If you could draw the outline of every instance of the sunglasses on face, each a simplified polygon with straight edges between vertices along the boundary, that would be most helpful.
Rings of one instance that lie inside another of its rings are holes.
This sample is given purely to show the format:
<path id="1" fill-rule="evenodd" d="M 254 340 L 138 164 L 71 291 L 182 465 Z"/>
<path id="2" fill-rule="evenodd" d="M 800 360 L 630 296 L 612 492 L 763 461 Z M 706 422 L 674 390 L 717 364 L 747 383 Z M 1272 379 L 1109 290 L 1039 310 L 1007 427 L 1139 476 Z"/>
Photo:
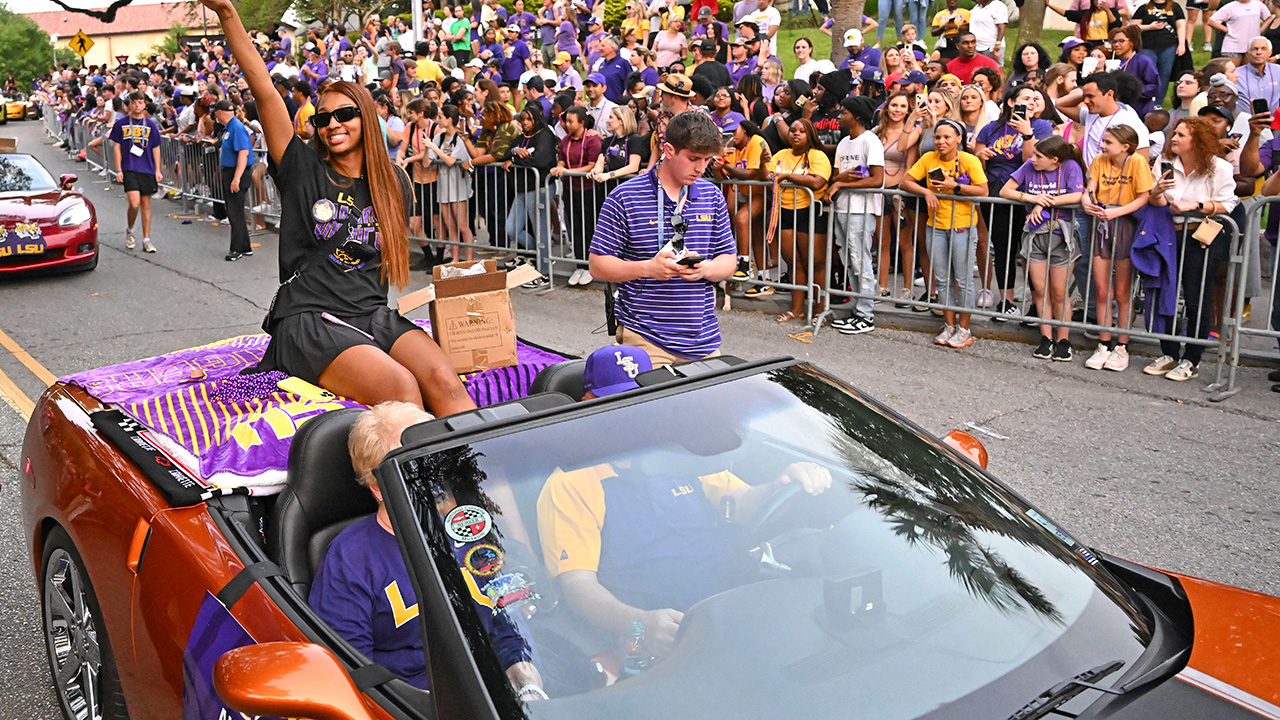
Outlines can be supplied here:
<path id="1" fill-rule="evenodd" d="M 329 126 L 332 118 L 336 118 L 339 123 L 343 123 L 348 122 L 362 114 L 357 106 L 345 106 L 330 112 L 320 112 L 316 113 L 310 118 L 311 122 L 315 128 L 321 128 Z"/>

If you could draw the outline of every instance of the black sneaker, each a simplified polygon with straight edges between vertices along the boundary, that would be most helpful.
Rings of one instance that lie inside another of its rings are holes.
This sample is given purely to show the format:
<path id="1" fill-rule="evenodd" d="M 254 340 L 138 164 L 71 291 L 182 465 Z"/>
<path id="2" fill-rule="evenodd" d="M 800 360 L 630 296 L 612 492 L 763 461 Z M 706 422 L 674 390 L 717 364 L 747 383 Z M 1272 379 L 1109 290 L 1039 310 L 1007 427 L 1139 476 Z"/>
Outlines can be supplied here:
<path id="1" fill-rule="evenodd" d="M 1054 348 L 1054 344 L 1049 338 L 1041 336 L 1038 347 L 1033 352 L 1033 356 L 1039 359 L 1049 359 L 1053 356 Z"/>
<path id="2" fill-rule="evenodd" d="M 244 254 L 237 252 L 232 252 L 227 254 L 223 259 L 228 262 L 233 262 L 241 258 Z"/>
<path id="3" fill-rule="evenodd" d="M 854 335 L 869 333 L 875 330 L 874 321 L 859 315 L 853 315 L 844 327 L 836 328 L 841 334 Z"/>
<path id="4" fill-rule="evenodd" d="M 929 296 L 929 302 L 936 304 L 940 304 L 940 298 L 939 294 L 935 293 Z M 937 308 L 929 308 L 933 315 L 940 317 L 944 315 L 944 310 Z"/>
<path id="5" fill-rule="evenodd" d="M 246 257 L 253 256 L 254 254 L 253 250 L 251 249 L 245 251 L 241 254 Z"/>
<path id="6" fill-rule="evenodd" d="M 729 280 L 735 282 L 747 282 L 755 276 L 753 264 L 749 257 L 743 256 L 739 256 L 737 260 L 737 265 L 735 271 Z"/>
<path id="7" fill-rule="evenodd" d="M 1052 353 L 1052 361 L 1069 362 L 1073 360 L 1073 353 L 1071 343 L 1066 339 L 1062 339 L 1057 341 L 1054 345 Z"/>

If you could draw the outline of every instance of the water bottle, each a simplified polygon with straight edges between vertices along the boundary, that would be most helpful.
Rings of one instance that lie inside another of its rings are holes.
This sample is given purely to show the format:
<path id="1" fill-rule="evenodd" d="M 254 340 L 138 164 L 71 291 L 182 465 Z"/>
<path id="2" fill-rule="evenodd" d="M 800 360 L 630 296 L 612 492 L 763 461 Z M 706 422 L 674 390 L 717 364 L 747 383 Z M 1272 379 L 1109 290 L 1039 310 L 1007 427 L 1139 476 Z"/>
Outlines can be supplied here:
<path id="1" fill-rule="evenodd" d="M 622 668 L 624 675 L 629 676 L 636 675 L 648 669 L 650 661 L 645 649 L 643 625 L 637 621 L 632 623 L 631 630 L 631 637 L 622 660 Z"/>

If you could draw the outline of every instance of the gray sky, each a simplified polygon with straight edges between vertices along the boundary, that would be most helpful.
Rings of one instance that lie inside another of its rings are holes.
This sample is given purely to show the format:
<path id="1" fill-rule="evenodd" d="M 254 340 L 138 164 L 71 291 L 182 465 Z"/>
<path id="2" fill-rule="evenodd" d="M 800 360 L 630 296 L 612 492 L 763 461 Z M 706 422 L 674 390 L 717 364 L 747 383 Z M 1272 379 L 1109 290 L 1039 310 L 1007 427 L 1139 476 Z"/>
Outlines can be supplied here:
<path id="1" fill-rule="evenodd" d="M 21 14 L 36 12 L 64 10 L 49 0 L 3 0 L 11 11 Z M 107 8 L 110 4 L 110 0 L 66 0 L 68 5 L 90 9 Z M 156 4 L 161 2 L 174 0 L 133 0 L 133 4 Z"/>

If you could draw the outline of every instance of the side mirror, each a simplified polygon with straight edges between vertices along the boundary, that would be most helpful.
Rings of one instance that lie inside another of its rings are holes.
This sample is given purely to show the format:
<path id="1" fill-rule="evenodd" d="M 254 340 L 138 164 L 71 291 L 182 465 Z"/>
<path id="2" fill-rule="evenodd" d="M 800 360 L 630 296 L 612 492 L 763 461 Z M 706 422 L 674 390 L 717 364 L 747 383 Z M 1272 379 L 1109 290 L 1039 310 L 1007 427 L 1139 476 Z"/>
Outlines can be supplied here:
<path id="1" fill-rule="evenodd" d="M 988 453 L 984 445 L 969 433 L 953 428 L 943 439 L 944 443 L 963 454 L 984 469 L 988 468 Z"/>
<path id="2" fill-rule="evenodd" d="M 326 648 L 315 644 L 296 642 L 273 642 L 242 647 L 228 652 L 218 659 L 214 669 L 214 685 L 218 695 L 231 709 L 250 715 L 277 717 L 304 717 L 319 720 L 373 720 L 356 687 L 335 655 Z"/>
<path id="3" fill-rule="evenodd" d="M 74 183 L 78 180 L 78 176 L 71 173 L 60 175 L 60 186 L 62 190 L 67 191 L 71 190 Z"/>

